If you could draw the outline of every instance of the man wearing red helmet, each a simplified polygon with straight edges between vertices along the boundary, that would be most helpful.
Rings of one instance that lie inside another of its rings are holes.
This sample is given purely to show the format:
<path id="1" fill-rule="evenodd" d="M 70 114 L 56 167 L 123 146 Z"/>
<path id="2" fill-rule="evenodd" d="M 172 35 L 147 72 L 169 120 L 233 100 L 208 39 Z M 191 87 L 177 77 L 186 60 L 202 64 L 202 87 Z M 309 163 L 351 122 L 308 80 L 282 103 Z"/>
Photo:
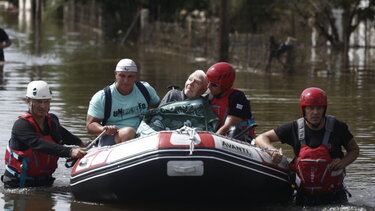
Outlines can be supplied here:
<path id="1" fill-rule="evenodd" d="M 232 88 L 235 78 L 235 72 L 233 68 L 229 63 L 224 62 L 220 62 L 211 66 L 206 73 L 208 82 L 208 87 L 210 91 L 210 96 L 212 96 L 210 103 L 214 111 L 219 118 L 219 124 L 218 129 L 216 133 L 222 135 L 227 135 L 232 126 L 235 126 L 244 129 L 251 125 L 256 125 L 251 111 L 250 103 L 243 92 L 239 90 Z M 251 129 L 246 135 L 245 139 L 250 142 L 255 136 L 255 130 Z"/>
<path id="2" fill-rule="evenodd" d="M 255 139 L 255 143 L 260 146 L 270 148 L 269 153 L 275 163 L 280 162 L 282 153 L 274 149 L 272 142 L 280 141 L 293 147 L 294 151 L 296 157 L 290 165 L 292 171 L 296 173 L 296 185 L 298 186 L 296 200 L 297 205 L 343 204 L 348 202 L 347 196 L 347 192 L 344 187 L 343 182 L 345 174 L 345 167 L 352 163 L 359 156 L 359 148 L 351 133 L 348 128 L 347 124 L 338 120 L 334 117 L 325 115 L 327 107 L 327 97 L 325 92 L 319 88 L 312 87 L 304 90 L 300 97 L 300 103 L 302 118 L 282 125 L 274 129 L 261 134 Z M 346 151 L 346 155 L 341 151 L 342 146 Z"/>

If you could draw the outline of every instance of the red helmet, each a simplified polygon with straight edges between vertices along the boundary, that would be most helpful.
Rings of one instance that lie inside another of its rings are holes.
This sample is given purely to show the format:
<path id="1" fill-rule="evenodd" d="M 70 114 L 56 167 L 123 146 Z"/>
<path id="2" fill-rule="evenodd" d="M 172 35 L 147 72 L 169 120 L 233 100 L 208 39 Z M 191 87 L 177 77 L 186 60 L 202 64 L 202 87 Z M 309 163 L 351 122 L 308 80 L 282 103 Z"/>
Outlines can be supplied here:
<path id="1" fill-rule="evenodd" d="M 222 91 L 226 91 L 227 89 L 231 88 L 234 82 L 235 78 L 235 72 L 233 68 L 229 63 L 224 62 L 220 62 L 211 66 L 206 73 L 208 81 L 220 84 L 221 86 Z"/>
<path id="2" fill-rule="evenodd" d="M 308 106 L 323 106 L 327 107 L 327 97 L 325 91 L 322 90 L 322 89 L 314 87 L 311 87 L 306 89 L 301 93 L 300 100 L 300 105 L 302 114 L 304 117 L 304 111 L 303 107 Z"/>

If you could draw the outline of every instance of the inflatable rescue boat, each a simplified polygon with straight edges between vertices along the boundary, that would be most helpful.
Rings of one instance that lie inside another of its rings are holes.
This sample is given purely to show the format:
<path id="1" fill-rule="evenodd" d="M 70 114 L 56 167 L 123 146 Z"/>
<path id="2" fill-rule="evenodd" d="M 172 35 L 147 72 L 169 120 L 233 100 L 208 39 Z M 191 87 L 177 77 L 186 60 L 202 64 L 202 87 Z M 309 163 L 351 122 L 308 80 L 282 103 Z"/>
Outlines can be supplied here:
<path id="1" fill-rule="evenodd" d="M 151 200 L 159 201 L 182 200 L 199 200 L 203 201 L 214 200 L 245 200 L 249 202 L 284 203 L 290 201 L 292 197 L 292 191 L 289 175 L 288 160 L 284 157 L 281 163 L 277 164 L 272 163 L 270 155 L 262 148 L 240 141 L 210 132 L 196 132 L 193 128 L 185 127 L 178 130 L 168 131 L 162 131 L 117 145 L 92 148 L 85 157 L 77 161 L 73 167 L 71 175 L 71 189 L 74 196 L 77 200 L 101 202 L 115 201 L 120 202 L 127 202 Z"/>

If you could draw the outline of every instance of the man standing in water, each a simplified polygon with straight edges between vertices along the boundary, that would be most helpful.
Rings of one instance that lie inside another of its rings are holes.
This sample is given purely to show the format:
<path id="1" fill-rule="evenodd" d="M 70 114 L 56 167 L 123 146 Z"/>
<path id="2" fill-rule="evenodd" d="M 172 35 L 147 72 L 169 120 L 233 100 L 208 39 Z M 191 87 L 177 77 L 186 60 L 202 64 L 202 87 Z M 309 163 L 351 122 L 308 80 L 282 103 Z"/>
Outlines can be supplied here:
<path id="1" fill-rule="evenodd" d="M 5 60 L 4 54 L 4 50 L 2 49 L 9 47 L 12 43 L 7 34 L 1 27 L 0 30 L 0 62 L 4 62 Z"/>
<path id="2" fill-rule="evenodd" d="M 345 174 L 345 168 L 355 160 L 359 154 L 359 148 L 348 128 L 346 124 L 338 120 L 332 116 L 325 116 L 327 108 L 327 97 L 325 92 L 319 88 L 312 87 L 306 89 L 301 93 L 300 100 L 300 105 L 302 118 L 282 125 L 274 129 L 261 134 L 255 139 L 255 143 L 260 146 L 272 149 L 273 148 L 272 142 L 279 142 L 286 143 L 293 147 L 296 158 L 291 164 L 291 168 L 296 174 L 296 184 L 299 185 L 296 200 L 297 205 L 315 205 L 338 204 L 343 204 L 348 202 L 347 195 L 343 182 Z M 283 154 L 276 150 L 268 150 L 269 153 L 275 163 L 279 163 Z M 341 147 L 346 149 L 346 155 L 342 152 Z"/>
<path id="3" fill-rule="evenodd" d="M 89 133 L 98 135 L 104 130 L 106 130 L 105 134 L 100 140 L 99 144 L 100 146 L 117 144 L 135 138 L 137 129 L 141 120 L 141 114 L 145 112 L 150 108 L 157 107 L 160 101 L 160 99 L 155 90 L 155 89 L 146 82 L 141 82 L 136 80 L 137 74 L 137 66 L 133 60 L 129 59 L 121 59 L 118 63 L 114 72 L 115 76 L 115 82 L 111 85 L 102 90 L 98 91 L 91 99 L 86 120 L 86 128 Z"/>
<path id="4" fill-rule="evenodd" d="M 58 157 L 82 158 L 86 153 L 86 148 L 73 148 L 62 145 L 77 145 L 84 147 L 85 144 L 77 137 L 72 134 L 60 125 L 59 121 L 56 115 L 49 113 L 52 94 L 48 84 L 43 81 L 33 81 L 28 84 L 26 97 L 29 108 L 28 112 L 20 116 L 14 124 L 12 130 L 11 138 L 5 153 L 5 173 L 1 178 L 4 183 L 4 188 L 9 188 L 45 186 L 51 186 L 55 178 L 51 177 L 57 166 Z"/>

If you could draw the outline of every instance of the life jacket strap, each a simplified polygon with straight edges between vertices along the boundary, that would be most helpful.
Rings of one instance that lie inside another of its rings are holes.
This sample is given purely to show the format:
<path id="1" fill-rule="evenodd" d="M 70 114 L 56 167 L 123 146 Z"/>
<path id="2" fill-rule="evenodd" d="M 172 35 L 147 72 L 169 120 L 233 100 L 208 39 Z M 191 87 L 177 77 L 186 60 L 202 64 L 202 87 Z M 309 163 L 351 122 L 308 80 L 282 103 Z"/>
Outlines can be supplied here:
<path id="1" fill-rule="evenodd" d="M 326 119 L 325 127 L 325 131 L 322 143 L 322 145 L 328 145 L 328 143 L 330 135 L 333 131 L 334 126 L 335 118 L 334 116 L 328 115 Z M 297 120 L 298 130 L 298 138 L 301 144 L 302 145 L 306 145 L 305 135 L 305 131 L 304 118 L 301 118 Z"/>
<path id="2" fill-rule="evenodd" d="M 248 119 L 250 120 L 246 120 L 239 123 L 238 124 L 239 127 L 245 127 L 256 123 L 256 121 L 252 119 Z"/>
<path id="3" fill-rule="evenodd" d="M 256 125 L 256 121 L 253 119 L 249 119 L 244 121 L 243 121 L 237 124 L 236 126 L 240 127 L 244 127 L 242 129 L 245 127 L 248 127 L 252 125 Z M 250 136 L 248 132 L 250 131 L 248 130 L 244 137 L 247 142 L 251 143 L 253 139 L 254 138 Z"/>
<path id="4" fill-rule="evenodd" d="M 11 158 L 13 157 L 19 161 L 22 162 L 22 161 L 24 157 L 23 157 L 10 149 L 9 144 L 7 147 L 7 150 L 9 153 L 10 154 L 8 162 L 10 163 L 11 162 Z"/>
<path id="5" fill-rule="evenodd" d="M 47 180 L 52 178 L 52 176 L 42 177 L 31 177 L 26 175 L 26 174 L 23 176 L 17 172 L 12 168 L 7 165 L 5 167 L 7 172 L 16 177 L 20 179 L 20 181 L 22 177 L 23 177 L 25 181 L 24 182 L 23 186 L 22 187 L 20 183 L 20 188 L 21 188 L 25 187 L 26 183 L 27 180 L 32 181 L 38 181 Z M 20 182 L 21 184 L 21 181 Z"/>
<path id="6" fill-rule="evenodd" d="M 20 188 L 24 188 L 26 183 L 26 179 L 30 179 L 26 174 L 26 173 L 29 169 L 28 167 L 28 163 L 30 160 L 31 159 L 27 157 L 23 157 L 10 149 L 9 145 L 8 144 L 7 149 L 9 153 L 10 154 L 8 163 L 11 163 L 12 156 L 13 157 L 19 161 L 22 162 L 21 167 L 21 174 L 18 173 L 12 169 L 7 165 L 6 166 L 6 170 L 14 176 L 18 177 L 20 180 L 20 185 L 19 183 Z"/>

